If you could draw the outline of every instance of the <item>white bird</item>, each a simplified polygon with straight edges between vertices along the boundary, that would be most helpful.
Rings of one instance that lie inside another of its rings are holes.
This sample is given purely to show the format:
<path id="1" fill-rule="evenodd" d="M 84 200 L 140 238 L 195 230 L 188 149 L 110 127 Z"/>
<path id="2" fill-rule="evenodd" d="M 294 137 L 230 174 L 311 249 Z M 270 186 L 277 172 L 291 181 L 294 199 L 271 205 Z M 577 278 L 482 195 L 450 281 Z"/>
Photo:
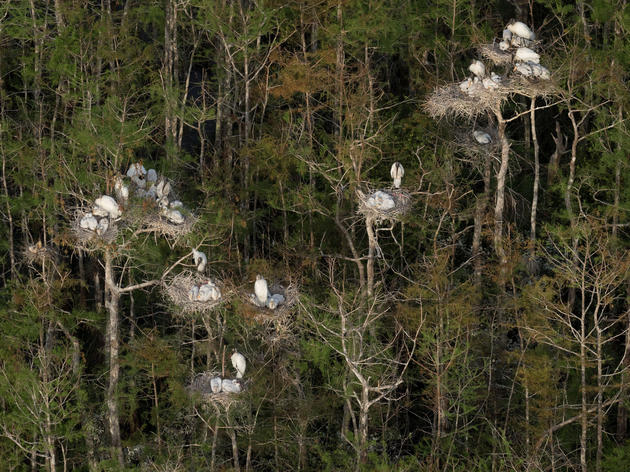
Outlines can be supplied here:
<path id="1" fill-rule="evenodd" d="M 210 383 L 211 391 L 214 393 L 218 393 L 221 391 L 222 387 L 222 379 L 219 377 L 215 377 L 211 378 Z"/>
<path id="2" fill-rule="evenodd" d="M 535 36 L 534 32 L 524 23 L 519 21 L 512 21 L 507 25 L 507 29 L 514 34 L 524 39 L 529 40 L 534 40 Z"/>
<path id="3" fill-rule="evenodd" d="M 240 393 L 241 391 L 241 386 L 239 380 L 223 379 L 222 382 L 221 389 L 223 392 L 230 393 Z"/>
<path id="4" fill-rule="evenodd" d="M 259 306 L 265 306 L 268 298 L 269 298 L 269 293 L 268 286 L 267 282 L 262 275 L 258 274 L 254 285 L 254 289 L 255 293 Z"/>
<path id="5" fill-rule="evenodd" d="M 165 180 L 159 180 L 161 181 L 157 184 L 156 191 L 156 196 L 159 198 L 165 197 L 169 195 L 170 189 L 170 183 L 163 181 Z"/>
<path id="6" fill-rule="evenodd" d="M 400 188 L 401 184 L 402 178 L 404 175 L 404 169 L 401 163 L 397 162 L 395 162 L 392 166 L 390 170 L 390 174 L 393 180 L 393 184 L 395 188 Z"/>
<path id="7" fill-rule="evenodd" d="M 234 349 L 231 357 L 231 361 L 233 366 L 237 372 L 236 377 L 238 379 L 242 379 L 246 369 L 246 361 L 245 357 L 241 354 L 235 349 Z"/>
<path id="8" fill-rule="evenodd" d="M 507 42 L 509 42 L 512 38 L 512 32 L 508 29 L 507 28 L 503 30 L 502 35 L 502 39 Z"/>
<path id="9" fill-rule="evenodd" d="M 157 182 L 157 171 L 156 173 L 155 169 L 149 169 L 146 176 L 146 180 L 153 183 Z"/>
<path id="10" fill-rule="evenodd" d="M 80 227 L 84 229 L 89 229 L 87 230 L 95 231 L 98 225 L 98 221 L 97 220 L 92 213 L 88 213 L 82 217 L 80 221 Z"/>
<path id="11" fill-rule="evenodd" d="M 525 47 L 519 47 L 516 52 L 514 58 L 517 61 L 528 62 L 532 62 L 538 64 L 540 60 L 540 55 L 535 52 L 529 48 Z"/>
<path id="12" fill-rule="evenodd" d="M 482 131 L 476 130 L 474 130 L 473 133 L 475 139 L 478 143 L 483 144 L 488 144 L 492 142 L 492 140 L 491 136 L 487 133 Z"/>
<path id="13" fill-rule="evenodd" d="M 175 200 L 169 203 L 169 207 L 173 209 L 183 207 L 183 203 L 182 202 L 178 200 Z"/>
<path id="14" fill-rule="evenodd" d="M 285 297 L 281 294 L 274 294 L 268 299 L 267 303 L 267 307 L 273 310 L 285 302 Z"/>
<path id="15" fill-rule="evenodd" d="M 368 198 L 366 204 L 370 207 L 375 208 L 381 210 L 389 210 L 395 207 L 395 202 L 392 196 L 382 191 L 376 191 Z"/>
<path id="16" fill-rule="evenodd" d="M 482 78 L 485 74 L 485 66 L 484 66 L 483 62 L 479 61 L 480 60 L 476 60 L 471 63 L 471 64 L 468 69 L 471 72 L 476 76 L 480 78 Z"/>
<path id="17" fill-rule="evenodd" d="M 189 291 L 188 293 L 188 297 L 190 301 L 197 301 L 199 292 L 199 286 L 195 285 L 193 285 Z"/>
<path id="18" fill-rule="evenodd" d="M 550 80 L 550 73 L 548 69 L 538 64 L 530 62 L 520 62 L 515 65 L 515 70 L 522 74 L 523 76 L 527 77 L 531 77 L 540 78 L 546 80 Z"/>
<path id="19" fill-rule="evenodd" d="M 504 40 L 503 40 L 499 42 L 499 49 L 502 51 L 506 51 L 510 48 L 510 44 L 508 41 Z"/>
<path id="20" fill-rule="evenodd" d="M 482 82 L 484 88 L 487 89 L 497 89 L 500 85 L 500 83 L 496 81 L 491 78 L 485 77 Z"/>
<path id="21" fill-rule="evenodd" d="M 204 284 L 200 286 L 198 290 L 198 294 L 196 300 L 204 302 L 211 301 L 213 293 L 213 288 L 216 288 L 212 282 L 209 281 Z"/>
<path id="22" fill-rule="evenodd" d="M 207 258 L 204 252 L 193 249 L 193 259 L 194 263 L 197 267 L 197 271 L 202 273 L 205 269 L 207 262 Z"/>
<path id="23" fill-rule="evenodd" d="M 210 288 L 210 299 L 213 301 L 218 301 L 221 297 L 222 295 L 220 290 L 216 285 L 212 285 Z"/>
<path id="24" fill-rule="evenodd" d="M 162 211 L 163 216 L 165 216 L 169 222 L 176 224 L 181 224 L 185 221 L 184 217 L 179 211 L 171 209 L 164 209 L 163 213 Z"/>
<path id="25" fill-rule="evenodd" d="M 470 78 L 466 78 L 466 79 L 459 83 L 459 87 L 462 92 L 467 92 L 473 83 L 472 79 Z"/>
<path id="26" fill-rule="evenodd" d="M 120 201 L 125 202 L 128 200 L 129 194 L 129 188 L 125 185 L 122 176 L 116 176 L 115 181 L 114 188 L 116 196 Z"/>
<path id="27" fill-rule="evenodd" d="M 140 176 L 144 177 L 147 173 L 147 172 L 142 163 L 138 162 L 130 165 L 126 175 L 130 178 Z"/>
<path id="28" fill-rule="evenodd" d="M 101 218 L 96 229 L 96 233 L 99 235 L 102 235 L 108 230 L 109 226 L 109 220 L 106 218 Z"/>
<path id="29" fill-rule="evenodd" d="M 113 219 L 119 218 L 122 213 L 118 204 L 115 199 L 107 195 L 104 195 L 95 200 L 95 206 L 107 212 L 109 214 L 104 216 L 109 216 Z"/>

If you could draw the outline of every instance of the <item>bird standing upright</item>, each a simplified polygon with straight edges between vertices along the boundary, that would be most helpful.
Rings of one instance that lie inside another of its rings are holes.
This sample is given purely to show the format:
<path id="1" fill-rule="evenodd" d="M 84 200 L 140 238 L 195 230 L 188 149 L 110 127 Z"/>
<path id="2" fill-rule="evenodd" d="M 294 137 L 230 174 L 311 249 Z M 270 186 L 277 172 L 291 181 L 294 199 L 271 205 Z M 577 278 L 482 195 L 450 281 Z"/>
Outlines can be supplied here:
<path id="1" fill-rule="evenodd" d="M 203 273 L 205 269 L 207 262 L 207 258 L 204 252 L 193 249 L 193 258 L 194 262 L 197 267 L 197 271 L 201 273 Z"/>
<path id="2" fill-rule="evenodd" d="M 245 372 L 246 366 L 246 361 L 245 357 L 241 354 L 235 349 L 234 349 L 231 357 L 231 361 L 233 366 L 237 371 L 236 378 L 239 379 L 243 378 Z"/>
<path id="3" fill-rule="evenodd" d="M 260 306 L 265 306 L 267 302 L 269 295 L 268 285 L 266 281 L 262 275 L 258 274 L 256 277 L 254 288 L 256 298 Z"/>
<path id="4" fill-rule="evenodd" d="M 390 174 L 393 180 L 393 184 L 395 188 L 400 188 L 401 184 L 402 178 L 404 175 L 404 169 L 401 163 L 397 162 L 395 162 L 392 166 L 390 170 Z"/>

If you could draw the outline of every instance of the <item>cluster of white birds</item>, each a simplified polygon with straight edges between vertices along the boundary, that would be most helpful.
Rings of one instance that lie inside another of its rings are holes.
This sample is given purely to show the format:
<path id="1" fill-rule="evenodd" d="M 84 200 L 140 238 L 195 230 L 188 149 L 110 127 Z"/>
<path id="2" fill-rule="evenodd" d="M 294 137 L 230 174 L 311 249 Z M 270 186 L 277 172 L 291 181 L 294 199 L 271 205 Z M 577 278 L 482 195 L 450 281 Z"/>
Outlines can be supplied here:
<path id="1" fill-rule="evenodd" d="M 480 144 L 484 145 L 489 144 L 492 142 L 492 137 L 487 133 L 483 131 L 477 130 L 473 130 L 473 136 L 476 141 Z"/>
<path id="2" fill-rule="evenodd" d="M 220 290 L 211 280 L 207 280 L 205 283 L 198 285 L 193 285 L 189 291 L 188 296 L 189 300 L 192 301 L 206 302 L 211 301 L 218 301 L 222 295 Z"/>
<path id="3" fill-rule="evenodd" d="M 115 199 L 107 195 L 103 195 L 95 200 L 92 210 L 83 216 L 79 222 L 80 228 L 95 232 L 97 235 L 101 236 L 106 233 L 110 226 L 111 222 L 118 220 L 122 216 L 122 211 L 120 206 Z"/>
<path id="4" fill-rule="evenodd" d="M 540 65 L 540 55 L 533 50 L 535 37 L 535 33 L 525 24 L 519 21 L 511 21 L 502 32 L 502 40 L 499 44 L 499 48 L 503 51 L 511 51 L 513 54 L 513 59 L 515 63 L 514 70 L 526 77 L 539 78 L 545 80 L 550 80 L 550 73 L 548 69 Z"/>
<path id="5" fill-rule="evenodd" d="M 137 197 L 153 200 L 159 205 L 161 215 L 167 219 L 170 223 L 176 224 L 180 224 L 184 223 L 185 219 L 181 212 L 177 209 L 183 207 L 182 201 L 176 200 L 169 201 L 169 194 L 171 190 L 170 184 L 163 179 L 158 180 L 158 173 L 153 169 L 146 170 L 142 163 L 138 162 L 131 164 L 126 175 L 135 186 L 134 193 Z M 129 190 L 122 177 L 118 176 L 115 182 L 115 190 L 119 196 L 125 200 L 129 197 Z"/>
<path id="6" fill-rule="evenodd" d="M 272 294 L 269 290 L 267 282 L 262 275 L 258 274 L 254 285 L 254 294 L 250 294 L 250 301 L 255 305 L 259 307 L 266 307 L 273 310 L 285 303 L 285 297 L 281 294 Z"/>
<path id="7" fill-rule="evenodd" d="M 246 367 L 246 361 L 245 357 L 234 349 L 231 358 L 232 365 L 236 371 L 236 379 L 223 379 L 220 377 L 213 377 L 210 381 L 210 385 L 212 393 L 218 393 L 222 392 L 227 393 L 240 393 L 242 390 L 242 380 Z"/>
<path id="8" fill-rule="evenodd" d="M 502 80 L 501 76 L 493 72 L 486 76 L 486 69 L 484 63 L 479 60 L 474 60 L 470 65 L 468 69 L 473 75 L 473 77 L 467 77 L 464 81 L 460 82 L 459 87 L 461 91 L 466 93 L 471 96 L 483 90 L 490 90 L 497 89 L 501 84 Z"/>

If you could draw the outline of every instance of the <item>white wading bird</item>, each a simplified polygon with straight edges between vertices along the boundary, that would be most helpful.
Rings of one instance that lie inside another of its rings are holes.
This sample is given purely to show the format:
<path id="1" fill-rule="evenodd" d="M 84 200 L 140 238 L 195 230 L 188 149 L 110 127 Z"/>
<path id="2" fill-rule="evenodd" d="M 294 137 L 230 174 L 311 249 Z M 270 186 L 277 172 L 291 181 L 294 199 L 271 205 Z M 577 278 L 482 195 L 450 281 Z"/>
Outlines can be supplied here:
<path id="1" fill-rule="evenodd" d="M 84 215 L 80 221 L 80 227 L 83 229 L 87 229 L 93 231 L 95 231 L 98 225 L 98 221 L 92 213 L 86 213 L 88 214 Z"/>
<path id="2" fill-rule="evenodd" d="M 235 349 L 233 349 L 233 353 L 231 357 L 231 361 L 233 366 L 237 372 L 236 377 L 238 379 L 242 379 L 246 369 L 246 358 Z"/>
<path id="3" fill-rule="evenodd" d="M 549 70 L 539 64 L 534 63 L 530 62 L 520 62 L 515 64 L 515 70 L 522 74 L 523 76 L 527 77 L 531 77 L 540 78 L 546 80 L 550 80 L 550 74 Z"/>
<path id="4" fill-rule="evenodd" d="M 146 180 L 153 183 L 157 182 L 157 171 L 156 173 L 155 169 L 149 169 L 146 176 Z"/>
<path id="5" fill-rule="evenodd" d="M 395 188 L 400 188 L 402 179 L 404 175 L 404 169 L 401 163 L 397 162 L 395 162 L 392 166 L 390 170 L 390 174 L 393 180 L 393 184 Z"/>
<path id="6" fill-rule="evenodd" d="M 119 218 L 122 213 L 118 204 L 115 199 L 107 195 L 104 195 L 95 200 L 95 210 L 101 210 L 107 213 L 106 215 L 98 214 L 98 216 L 108 216 L 114 219 Z M 96 211 L 92 213 L 97 214 Z"/>
<path id="7" fill-rule="evenodd" d="M 177 210 L 165 208 L 162 211 L 162 215 L 166 217 L 168 221 L 174 224 L 180 224 L 184 223 L 185 220 L 182 214 Z"/>
<path id="8" fill-rule="evenodd" d="M 221 391 L 222 387 L 222 379 L 219 377 L 215 377 L 211 378 L 210 383 L 211 391 L 214 393 L 218 393 Z"/>
<path id="9" fill-rule="evenodd" d="M 106 218 L 101 218 L 96 229 L 96 233 L 99 235 L 103 235 L 107 230 L 109 226 L 109 220 Z"/>
<path id="10" fill-rule="evenodd" d="M 265 306 L 269 297 L 268 285 L 266 281 L 262 275 L 258 274 L 254 285 L 254 290 L 256 297 L 259 306 Z"/>
<path id="11" fill-rule="evenodd" d="M 240 393 L 241 391 L 241 386 L 239 380 L 223 379 L 221 388 L 223 392 L 230 393 Z"/>
<path id="12" fill-rule="evenodd" d="M 196 301 L 198 300 L 199 290 L 199 286 L 195 285 L 192 286 L 188 293 L 188 297 L 190 301 Z"/>
<path id="13" fill-rule="evenodd" d="M 389 210 L 395 207 L 395 202 L 391 195 L 382 191 L 376 191 L 368 197 L 366 204 L 371 207 L 381 210 Z"/>
<path id="14" fill-rule="evenodd" d="M 508 30 L 521 38 L 532 41 L 535 39 L 535 34 L 524 22 L 516 21 L 512 20 L 507 26 Z"/>
<path id="15" fill-rule="evenodd" d="M 515 61 L 530 62 L 538 64 L 540 60 L 540 56 L 536 52 L 526 47 L 519 47 L 516 52 L 514 57 Z"/>
<path id="16" fill-rule="evenodd" d="M 473 133 L 475 139 L 478 143 L 483 144 L 488 144 L 492 142 L 492 138 L 489 134 L 482 131 L 476 130 L 474 130 Z"/>
<path id="17" fill-rule="evenodd" d="M 204 272 L 207 262 L 207 258 L 204 252 L 193 249 L 193 259 L 194 263 L 197 267 L 197 271 L 201 273 Z"/>
<path id="18" fill-rule="evenodd" d="M 471 63 L 469 67 L 469 71 L 473 73 L 473 74 L 481 79 L 485 76 L 485 68 L 484 64 L 480 61 L 476 60 Z"/>
<path id="19" fill-rule="evenodd" d="M 129 188 L 125 184 L 121 176 L 116 176 L 115 179 L 114 189 L 116 196 L 120 201 L 125 202 L 128 200 L 129 194 Z"/>
<path id="20" fill-rule="evenodd" d="M 272 310 L 276 308 L 285 302 L 285 297 L 281 294 L 274 294 L 268 299 L 267 303 L 267 307 Z"/>

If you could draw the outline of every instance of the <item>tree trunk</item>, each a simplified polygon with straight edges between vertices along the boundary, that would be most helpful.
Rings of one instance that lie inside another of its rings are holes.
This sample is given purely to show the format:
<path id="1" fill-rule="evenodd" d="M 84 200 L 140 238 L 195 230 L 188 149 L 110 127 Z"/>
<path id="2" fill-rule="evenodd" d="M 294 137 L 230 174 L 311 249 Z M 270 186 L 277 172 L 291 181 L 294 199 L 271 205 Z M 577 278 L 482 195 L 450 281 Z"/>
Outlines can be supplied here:
<path id="1" fill-rule="evenodd" d="M 106 308 L 108 313 L 107 328 L 107 336 L 109 352 L 109 379 L 106 394 L 106 399 L 111 446 L 111 455 L 122 467 L 123 463 L 123 455 L 121 443 L 117 397 L 120 367 L 119 360 L 119 306 L 120 298 L 119 287 L 115 284 L 113 270 L 113 258 L 110 250 L 106 250 L 105 255 L 105 292 Z"/>
<path id="2" fill-rule="evenodd" d="M 507 258 L 504 246 L 503 237 L 503 217 L 505 201 L 505 184 L 509 161 L 509 150 L 510 146 L 506 134 L 506 124 L 503 118 L 501 110 L 495 111 L 498 123 L 498 133 L 501 144 L 501 164 L 496 178 L 497 180 L 496 202 L 494 214 L 494 241 L 495 251 L 499 260 L 500 268 L 500 285 L 504 285 L 506 281 L 507 272 Z"/>
<path id="3" fill-rule="evenodd" d="M 530 240 L 535 242 L 536 238 L 537 207 L 538 203 L 539 184 L 540 176 L 539 151 L 539 146 L 536 129 L 535 110 L 535 104 L 536 100 L 534 96 L 531 100 L 530 113 L 531 132 L 534 154 L 534 181 L 530 221 Z"/>

